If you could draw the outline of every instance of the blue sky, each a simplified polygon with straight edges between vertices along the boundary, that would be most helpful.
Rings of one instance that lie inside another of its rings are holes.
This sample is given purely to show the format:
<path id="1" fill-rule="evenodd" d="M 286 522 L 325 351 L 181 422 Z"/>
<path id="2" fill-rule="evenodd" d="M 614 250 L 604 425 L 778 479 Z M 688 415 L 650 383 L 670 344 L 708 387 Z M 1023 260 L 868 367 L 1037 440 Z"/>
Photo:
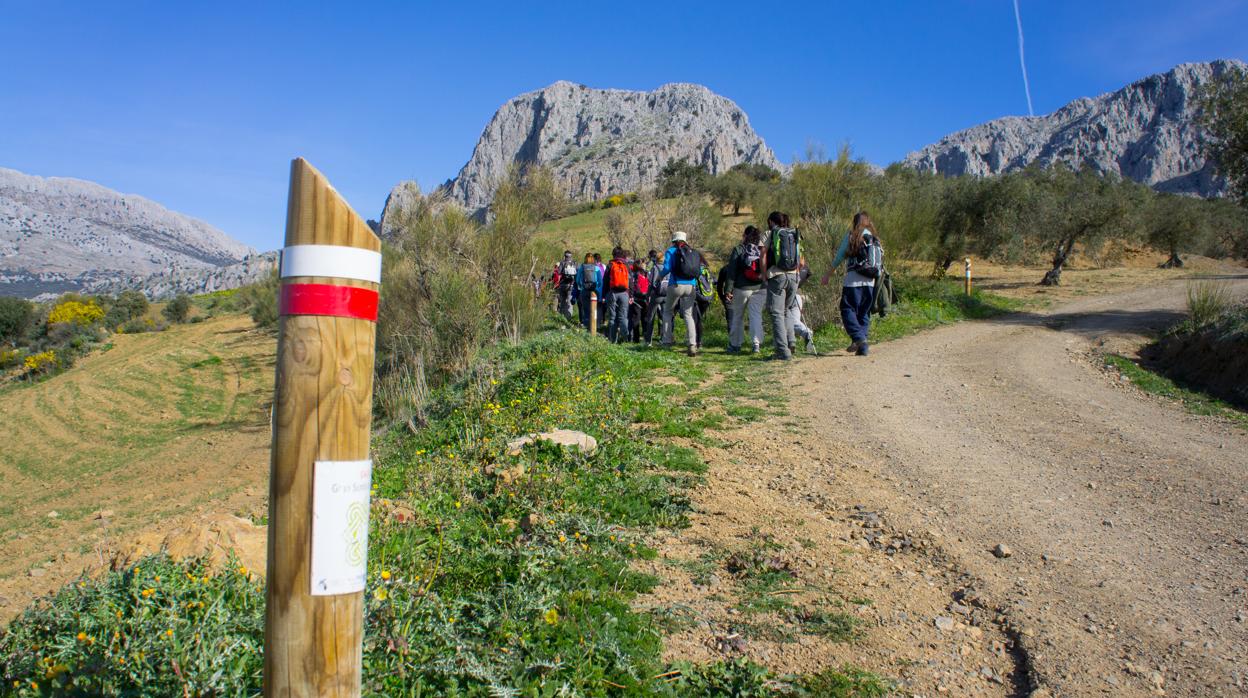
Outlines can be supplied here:
<path id="1" fill-rule="evenodd" d="M 1026 114 L 1011 0 L 886 1 L 868 2 L 543 3 L 99 2 L 0 0 L 0 165 L 34 174 L 85 178 L 206 220 L 259 249 L 277 248 L 282 241 L 289 159 L 299 154 L 313 161 L 364 217 L 376 218 L 391 186 L 403 179 L 416 179 L 426 190 L 453 176 L 468 157 L 487 120 L 506 99 L 562 79 L 599 87 L 650 89 L 673 81 L 698 82 L 736 101 L 782 160 L 790 161 L 816 142 L 830 151 L 845 142 L 870 161 L 885 165 L 949 132 L 1007 114 Z M 1077 96 L 1099 94 L 1182 62 L 1248 56 L 1248 0 L 1209 0 L 1204 2 L 1020 0 L 1032 96 L 1037 114 L 1051 112 Z"/>

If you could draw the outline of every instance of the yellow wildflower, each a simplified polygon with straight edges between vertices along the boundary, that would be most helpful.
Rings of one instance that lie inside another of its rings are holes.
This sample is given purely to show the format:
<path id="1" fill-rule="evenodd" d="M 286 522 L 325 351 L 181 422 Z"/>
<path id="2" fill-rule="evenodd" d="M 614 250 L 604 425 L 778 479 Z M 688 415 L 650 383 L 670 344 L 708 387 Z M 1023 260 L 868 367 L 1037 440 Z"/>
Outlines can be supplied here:
<path id="1" fill-rule="evenodd" d="M 85 642 L 87 638 L 87 635 L 83 632 L 79 632 L 76 636 L 77 640 L 81 642 Z"/>
<path id="2" fill-rule="evenodd" d="M 391 579 L 391 573 L 387 570 L 383 570 L 380 575 L 383 580 L 387 580 Z"/>
<path id="3" fill-rule="evenodd" d="M 554 625 L 558 623 L 559 619 L 559 615 L 556 609 L 553 608 L 546 611 L 544 615 L 544 621 L 550 625 Z"/>

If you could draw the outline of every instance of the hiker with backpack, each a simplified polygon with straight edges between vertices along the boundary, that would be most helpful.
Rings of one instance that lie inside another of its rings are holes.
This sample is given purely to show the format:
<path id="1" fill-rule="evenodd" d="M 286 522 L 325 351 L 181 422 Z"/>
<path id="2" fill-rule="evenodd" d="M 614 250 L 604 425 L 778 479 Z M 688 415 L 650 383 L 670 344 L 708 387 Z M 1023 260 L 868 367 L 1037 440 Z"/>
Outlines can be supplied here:
<path id="1" fill-rule="evenodd" d="M 775 351 L 773 358 L 780 360 L 791 360 L 796 344 L 793 322 L 799 283 L 799 270 L 803 262 L 800 243 L 801 239 L 800 232 L 791 226 L 789 216 L 779 211 L 774 211 L 769 214 L 767 221 L 769 229 L 762 256 L 767 278 L 767 288 L 766 305 L 772 320 Z"/>
<path id="2" fill-rule="evenodd" d="M 631 265 L 630 274 L 629 334 L 633 343 L 640 343 L 643 335 L 642 324 L 650 305 L 650 279 L 643 265 L 640 260 L 634 260 Z"/>
<path id="3" fill-rule="evenodd" d="M 642 319 L 643 338 L 646 346 L 650 347 L 653 342 L 653 337 L 656 323 L 661 323 L 661 313 L 666 295 L 669 280 L 661 278 L 662 265 L 657 258 L 657 252 L 652 250 L 650 255 L 653 259 L 646 270 L 645 274 L 647 281 L 648 293 Z"/>
<path id="4" fill-rule="evenodd" d="M 847 351 L 865 357 L 869 352 L 868 335 L 876 282 L 883 269 L 883 256 L 882 247 L 869 214 L 865 211 L 859 211 L 853 218 L 852 228 L 841 241 L 829 270 L 821 280 L 826 286 L 832 274 L 844 260 L 848 266 L 843 280 L 840 310 L 843 325 L 852 342 Z"/>
<path id="5" fill-rule="evenodd" d="M 740 352 L 744 342 L 745 323 L 748 315 L 750 337 L 754 353 L 760 353 L 764 331 L 763 326 L 763 311 L 766 298 L 766 268 L 764 264 L 761 232 L 753 225 L 746 227 L 740 244 L 733 249 L 727 266 L 731 275 L 731 289 L 727 295 L 732 307 L 728 353 Z"/>
<path id="6" fill-rule="evenodd" d="M 696 333 L 695 348 L 700 351 L 703 344 L 703 323 L 715 294 L 715 282 L 711 274 L 710 269 L 703 258 L 696 286 L 694 316 Z"/>
<path id="7" fill-rule="evenodd" d="M 599 271 L 599 282 L 598 297 L 599 307 L 597 315 L 598 325 L 598 334 L 605 334 L 607 322 L 607 314 L 603 306 L 604 300 L 603 296 L 602 281 L 605 276 L 607 266 L 603 261 L 601 253 L 593 253 L 594 262 Z"/>
<path id="8" fill-rule="evenodd" d="M 580 322 L 586 330 L 590 330 L 590 309 L 591 299 L 597 295 L 601 284 L 601 273 L 593 258 L 593 254 L 586 254 L 584 262 L 577 269 L 574 282 L 578 298 L 578 303 L 580 314 Z"/>
<path id="9" fill-rule="evenodd" d="M 671 245 L 666 252 L 659 277 L 660 281 L 670 279 L 663 306 L 661 346 L 670 348 L 673 343 L 673 328 L 675 312 L 679 311 L 685 323 L 689 357 L 698 356 L 697 336 L 694 312 L 697 280 L 702 268 L 701 255 L 688 244 L 686 232 L 678 231 L 672 235 Z"/>
<path id="10" fill-rule="evenodd" d="M 552 278 L 556 293 L 557 304 L 556 311 L 568 319 L 572 319 L 572 298 L 576 280 L 577 266 L 570 250 L 565 250 L 561 261 L 557 263 Z"/>
<path id="11" fill-rule="evenodd" d="M 632 296 L 629 264 L 625 250 L 617 245 L 612 251 L 612 259 L 607 265 L 602 284 L 602 290 L 607 316 L 607 338 L 610 343 L 625 343 L 629 337 L 629 310 Z"/>

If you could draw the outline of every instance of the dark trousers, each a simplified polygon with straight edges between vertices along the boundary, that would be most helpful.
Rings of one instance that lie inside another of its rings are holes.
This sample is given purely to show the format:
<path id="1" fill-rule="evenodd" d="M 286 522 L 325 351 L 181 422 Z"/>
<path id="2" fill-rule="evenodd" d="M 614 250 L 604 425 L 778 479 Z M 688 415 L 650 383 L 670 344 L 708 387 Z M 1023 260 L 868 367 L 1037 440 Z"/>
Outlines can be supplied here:
<path id="1" fill-rule="evenodd" d="M 583 289 L 579 291 L 578 302 L 580 317 L 580 321 L 583 327 L 588 330 L 590 326 L 590 304 L 591 294 L 596 293 Z M 601 312 L 598 314 L 601 316 Z"/>
<path id="2" fill-rule="evenodd" d="M 711 304 L 710 300 L 699 295 L 696 298 L 694 313 L 696 332 L 696 346 L 701 348 L 703 339 L 703 320 Z"/>
<path id="3" fill-rule="evenodd" d="M 570 285 L 561 285 L 556 288 L 557 302 L 557 312 L 562 315 L 568 318 L 572 318 L 572 297 L 573 287 Z"/>
<path id="4" fill-rule="evenodd" d="M 874 288 L 867 286 L 845 286 L 843 292 L 839 306 L 844 329 L 854 342 L 867 342 L 870 323 L 871 310 L 874 299 Z"/>
<path id="5" fill-rule="evenodd" d="M 637 343 L 641 341 L 644 333 L 643 332 L 642 324 L 647 314 L 649 304 L 647 298 L 636 298 L 629 308 L 629 318 L 630 338 L 632 342 Z"/>
<path id="6" fill-rule="evenodd" d="M 656 324 L 659 320 L 659 316 L 663 303 L 663 296 L 655 294 L 651 296 L 648 300 L 645 310 L 642 323 L 644 334 L 644 339 L 647 343 L 651 343 L 653 339 Z"/>

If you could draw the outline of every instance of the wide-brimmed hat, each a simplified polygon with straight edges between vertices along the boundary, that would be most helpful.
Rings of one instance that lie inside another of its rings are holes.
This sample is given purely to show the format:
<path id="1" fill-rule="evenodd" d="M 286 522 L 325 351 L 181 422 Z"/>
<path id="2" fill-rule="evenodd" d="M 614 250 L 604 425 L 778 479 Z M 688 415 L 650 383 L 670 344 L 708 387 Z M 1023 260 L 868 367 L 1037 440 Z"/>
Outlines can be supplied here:
<path id="1" fill-rule="evenodd" d="M 673 242 L 687 242 L 687 234 L 683 231 L 677 231 L 673 233 L 671 240 Z"/>

